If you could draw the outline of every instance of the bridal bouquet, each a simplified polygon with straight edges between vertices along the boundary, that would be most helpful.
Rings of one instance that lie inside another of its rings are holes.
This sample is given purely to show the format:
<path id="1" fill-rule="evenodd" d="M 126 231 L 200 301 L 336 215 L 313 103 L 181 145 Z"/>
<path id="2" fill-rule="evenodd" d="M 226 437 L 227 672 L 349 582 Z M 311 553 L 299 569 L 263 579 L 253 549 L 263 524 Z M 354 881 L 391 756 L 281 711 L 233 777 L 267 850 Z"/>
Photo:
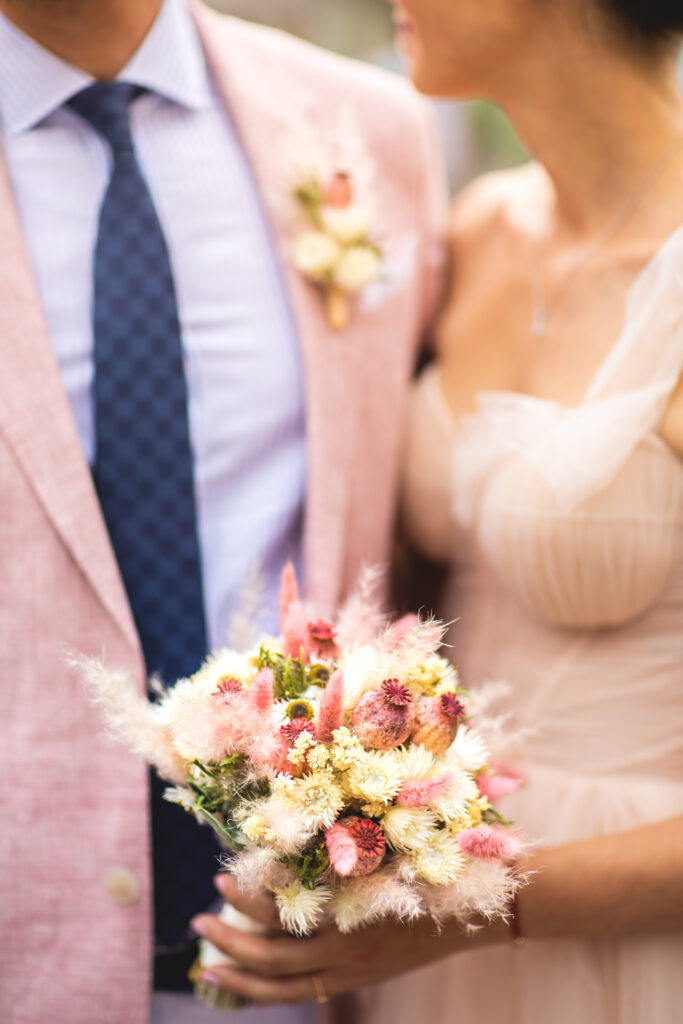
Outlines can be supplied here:
<path id="1" fill-rule="evenodd" d="M 474 915 L 504 915 L 517 883 L 511 866 L 520 846 L 489 800 L 510 786 L 493 772 L 486 743 L 471 721 L 468 694 L 460 688 L 456 670 L 438 652 L 444 631 L 440 623 L 411 616 L 387 625 L 367 592 L 358 592 L 343 608 L 335 624 L 311 618 L 300 596 L 292 567 L 285 568 L 281 594 L 281 636 L 265 638 L 246 654 L 228 648 L 212 654 L 193 677 L 178 681 L 151 703 L 138 694 L 135 683 L 91 660 L 81 664 L 93 698 L 101 707 L 111 731 L 170 781 L 165 796 L 214 829 L 229 852 L 224 865 L 246 889 L 262 887 L 272 892 L 284 929 L 302 936 L 331 921 L 344 933 L 388 916 L 408 921 L 429 913 L 437 922 L 454 915 L 466 925 Z M 204 941 L 199 966 L 210 966 L 226 958 Z M 222 915 L 236 927 L 259 928 L 228 907 Z M 202 987 L 200 996 L 215 1006 L 219 994 Z"/>

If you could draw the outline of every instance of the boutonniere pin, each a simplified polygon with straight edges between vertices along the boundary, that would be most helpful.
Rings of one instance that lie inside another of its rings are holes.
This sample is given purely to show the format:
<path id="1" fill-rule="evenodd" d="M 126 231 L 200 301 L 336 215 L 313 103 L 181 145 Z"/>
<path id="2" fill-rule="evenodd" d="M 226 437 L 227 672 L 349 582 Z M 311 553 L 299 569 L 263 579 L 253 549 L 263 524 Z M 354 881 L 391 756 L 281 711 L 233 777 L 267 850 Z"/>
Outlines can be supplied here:
<path id="1" fill-rule="evenodd" d="M 313 176 L 301 181 L 293 187 L 292 195 L 302 217 L 303 227 L 294 240 L 293 260 L 296 267 L 304 276 L 318 285 L 323 293 L 328 321 L 333 330 L 341 331 L 349 324 L 351 300 L 379 277 L 382 263 L 382 250 L 371 234 L 374 217 L 372 208 L 357 199 L 351 174 L 337 170 L 326 180 Z"/>

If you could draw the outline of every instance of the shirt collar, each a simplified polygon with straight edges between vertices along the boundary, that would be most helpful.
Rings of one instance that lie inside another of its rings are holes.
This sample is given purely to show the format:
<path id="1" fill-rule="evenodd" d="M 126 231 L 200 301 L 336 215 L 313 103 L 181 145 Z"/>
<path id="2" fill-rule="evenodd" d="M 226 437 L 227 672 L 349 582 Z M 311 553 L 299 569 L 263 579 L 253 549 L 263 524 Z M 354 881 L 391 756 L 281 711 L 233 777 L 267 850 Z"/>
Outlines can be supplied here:
<path id="1" fill-rule="evenodd" d="M 69 98 L 93 82 L 93 78 L 43 47 L 0 14 L 0 119 L 7 133 L 17 135 L 31 129 L 67 102 Z M 117 78 L 143 87 L 187 108 L 196 110 L 206 108 L 211 100 L 211 90 L 203 50 L 191 16 L 183 0 L 165 0 L 154 23 L 139 48 Z"/>

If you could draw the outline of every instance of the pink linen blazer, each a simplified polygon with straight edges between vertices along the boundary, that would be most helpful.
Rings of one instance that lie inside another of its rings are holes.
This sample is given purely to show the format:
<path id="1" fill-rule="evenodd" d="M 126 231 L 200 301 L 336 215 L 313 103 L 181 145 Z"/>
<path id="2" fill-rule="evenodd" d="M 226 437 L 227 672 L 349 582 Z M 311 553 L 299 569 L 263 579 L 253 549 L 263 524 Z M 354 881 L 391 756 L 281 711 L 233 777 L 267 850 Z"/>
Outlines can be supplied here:
<path id="1" fill-rule="evenodd" d="M 0 152 L 0 944 L 0 1022 L 10 1024 L 147 1024 L 152 949 L 147 771 L 139 761 L 102 737 L 101 724 L 64 660 L 65 647 L 99 656 L 134 673 L 144 686 L 143 665 L 137 635 L 55 359 Z M 445 190 L 431 119 L 408 86 L 385 73 L 335 57 L 272 30 L 254 27 L 198 6 L 192 7 L 214 77 L 239 130 L 269 216 L 303 350 L 307 390 L 308 481 L 304 539 L 307 595 L 324 611 L 332 608 L 355 580 L 363 564 L 383 562 L 388 553 L 405 400 L 418 342 L 434 303 L 439 275 Z M 356 310 L 347 330 L 335 335 L 327 326 L 318 292 L 291 268 L 288 232 L 278 200 L 284 186 L 280 155 L 295 115 L 323 134 L 342 102 L 352 108 L 367 147 L 379 167 L 382 237 L 411 236 L 416 242 L 414 271 L 373 311 Z"/>

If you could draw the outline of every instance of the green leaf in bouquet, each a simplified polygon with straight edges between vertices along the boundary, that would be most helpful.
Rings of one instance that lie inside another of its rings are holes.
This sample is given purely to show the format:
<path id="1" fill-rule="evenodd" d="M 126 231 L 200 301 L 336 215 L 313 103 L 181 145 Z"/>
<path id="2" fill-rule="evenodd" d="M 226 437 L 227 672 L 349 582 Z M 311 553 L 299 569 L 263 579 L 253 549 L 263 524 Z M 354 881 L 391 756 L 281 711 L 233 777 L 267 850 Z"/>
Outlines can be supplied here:
<path id="1" fill-rule="evenodd" d="M 310 890 L 315 890 L 321 878 L 330 871 L 329 855 L 324 840 L 317 839 L 296 858 L 286 860 L 287 865 L 293 869 L 304 888 Z"/>
<path id="2" fill-rule="evenodd" d="M 216 833 L 225 843 L 232 852 L 238 852 L 243 849 L 246 844 L 246 839 L 241 831 L 235 823 L 229 820 L 224 822 L 204 808 L 200 808 L 200 812 L 202 819 L 206 821 L 213 829 Z"/>
<path id="3" fill-rule="evenodd" d="M 497 824 L 506 827 L 512 826 L 513 822 L 505 818 L 497 811 L 492 807 L 488 806 L 482 813 L 482 821 L 486 824 L 492 825 Z"/>
<path id="4" fill-rule="evenodd" d="M 272 652 L 262 645 L 258 653 L 258 669 L 270 668 L 275 678 L 274 695 L 277 700 L 293 700 L 301 696 L 308 688 L 311 682 L 307 669 L 303 652 L 298 659 L 283 655 L 278 652 Z"/>

